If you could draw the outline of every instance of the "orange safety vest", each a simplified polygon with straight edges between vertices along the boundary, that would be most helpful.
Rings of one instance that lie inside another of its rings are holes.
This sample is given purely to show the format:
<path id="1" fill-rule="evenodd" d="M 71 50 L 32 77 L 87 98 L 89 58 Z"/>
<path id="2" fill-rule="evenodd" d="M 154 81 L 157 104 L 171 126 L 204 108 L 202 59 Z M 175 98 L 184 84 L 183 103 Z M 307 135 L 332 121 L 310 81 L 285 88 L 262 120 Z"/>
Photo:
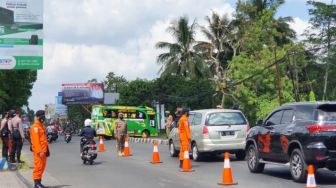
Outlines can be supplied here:
<path id="1" fill-rule="evenodd" d="M 43 152 L 47 153 L 48 147 L 48 143 L 46 134 L 46 130 L 43 124 L 38 120 L 36 120 L 30 129 L 30 135 L 32 147 L 33 152 L 38 154 L 39 153 Z"/>
<path id="2" fill-rule="evenodd" d="M 186 115 L 182 115 L 180 119 L 179 120 L 178 125 L 178 129 L 181 142 L 189 141 L 191 139 L 189 123 L 188 118 Z"/>

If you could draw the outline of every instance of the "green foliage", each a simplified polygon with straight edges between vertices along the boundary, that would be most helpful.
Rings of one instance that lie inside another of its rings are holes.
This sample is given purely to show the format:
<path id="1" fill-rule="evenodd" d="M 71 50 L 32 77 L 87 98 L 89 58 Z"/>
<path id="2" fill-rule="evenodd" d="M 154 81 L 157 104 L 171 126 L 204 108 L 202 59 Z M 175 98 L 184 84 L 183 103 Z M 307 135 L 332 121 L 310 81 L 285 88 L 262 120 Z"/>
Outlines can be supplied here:
<path id="1" fill-rule="evenodd" d="M 157 62 L 162 65 L 160 72 L 162 72 L 162 75 L 180 75 L 191 78 L 207 77 L 207 72 L 206 65 L 204 61 L 200 55 L 196 52 L 195 47 L 196 43 L 195 38 L 195 31 L 197 24 L 195 21 L 190 25 L 187 17 L 180 17 L 177 21 L 173 22 L 171 26 L 166 30 L 172 34 L 175 43 L 163 42 L 159 42 L 156 44 L 156 48 L 166 50 L 166 52 L 164 52 L 157 57 Z"/>
<path id="2" fill-rule="evenodd" d="M 91 113 L 90 115 L 92 105 L 68 105 L 68 118 L 73 121 L 74 121 L 75 124 L 74 125 L 75 127 L 74 128 L 78 130 L 79 129 L 81 129 L 84 125 L 84 123 L 85 119 L 90 118 L 91 118 Z M 90 112 L 86 111 L 89 110 Z"/>
<path id="3" fill-rule="evenodd" d="M 31 95 L 31 90 L 33 87 L 33 85 L 37 78 L 37 73 L 36 71 L 26 70 L 4 70 L 0 71 L 0 110 L 18 109 L 22 107 L 24 105 L 28 105 L 28 99 Z"/>
<path id="4" fill-rule="evenodd" d="M 309 96 L 309 101 L 316 101 L 315 93 L 312 91 L 310 91 Z"/>
<path id="5" fill-rule="evenodd" d="M 128 82 L 127 81 L 123 76 L 118 76 L 114 74 L 116 73 L 110 72 L 109 72 L 104 81 L 105 92 L 113 92 L 118 93 L 122 88 L 127 86 Z"/>

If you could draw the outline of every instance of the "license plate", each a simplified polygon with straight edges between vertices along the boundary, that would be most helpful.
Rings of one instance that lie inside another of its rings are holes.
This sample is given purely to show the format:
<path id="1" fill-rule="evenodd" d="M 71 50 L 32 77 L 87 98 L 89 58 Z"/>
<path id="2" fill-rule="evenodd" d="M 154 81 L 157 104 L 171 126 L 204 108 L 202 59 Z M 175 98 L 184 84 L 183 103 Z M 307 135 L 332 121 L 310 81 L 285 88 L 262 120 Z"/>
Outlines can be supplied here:
<path id="1" fill-rule="evenodd" d="M 231 136 L 235 135 L 235 132 L 233 131 L 223 131 L 225 132 L 221 132 L 221 136 Z"/>

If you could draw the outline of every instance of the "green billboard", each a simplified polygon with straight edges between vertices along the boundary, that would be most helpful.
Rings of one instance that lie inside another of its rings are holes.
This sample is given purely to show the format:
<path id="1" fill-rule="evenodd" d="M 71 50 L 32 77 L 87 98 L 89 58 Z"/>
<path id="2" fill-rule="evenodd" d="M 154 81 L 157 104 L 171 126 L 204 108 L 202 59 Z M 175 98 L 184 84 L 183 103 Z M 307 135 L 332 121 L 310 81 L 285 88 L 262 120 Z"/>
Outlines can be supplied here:
<path id="1" fill-rule="evenodd" d="M 43 68 L 43 0 L 0 0 L 0 69 L 31 69 L 35 70 Z"/>

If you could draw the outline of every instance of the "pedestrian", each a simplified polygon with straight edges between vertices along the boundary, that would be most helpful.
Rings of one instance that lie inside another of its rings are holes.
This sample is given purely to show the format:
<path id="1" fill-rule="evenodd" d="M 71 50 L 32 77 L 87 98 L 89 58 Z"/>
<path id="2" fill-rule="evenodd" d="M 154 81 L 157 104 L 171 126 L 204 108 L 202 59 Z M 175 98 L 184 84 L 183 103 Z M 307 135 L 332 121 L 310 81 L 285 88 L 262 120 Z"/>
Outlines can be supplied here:
<path id="1" fill-rule="evenodd" d="M 124 115 L 121 113 L 119 113 L 118 116 L 118 118 L 115 123 L 115 127 L 117 143 L 117 148 L 118 156 L 120 156 L 124 155 L 124 149 L 125 139 L 127 135 L 127 123 L 124 119 Z"/>
<path id="2" fill-rule="evenodd" d="M 9 114 L 12 119 L 11 119 L 8 124 L 10 132 L 11 130 L 12 140 L 12 149 L 10 155 L 10 162 L 13 163 L 24 163 L 24 161 L 21 161 L 21 152 L 23 144 L 25 140 L 23 129 L 23 125 L 21 117 L 21 113 L 18 111 L 11 111 L 10 114 Z"/>
<path id="3" fill-rule="evenodd" d="M 182 108 L 178 107 L 177 107 L 175 112 L 174 115 L 176 117 L 173 117 L 174 120 L 173 121 L 176 127 L 178 127 L 178 123 L 181 116 L 181 114 Z"/>
<path id="4" fill-rule="evenodd" d="M 178 129 L 180 140 L 180 147 L 181 147 L 179 155 L 180 163 L 180 168 L 182 168 L 182 165 L 184 157 L 184 152 L 187 151 L 189 152 L 191 138 L 189 122 L 188 120 L 189 114 L 189 109 L 185 108 L 183 108 L 181 114 L 182 115 L 179 120 L 178 125 Z"/>
<path id="5" fill-rule="evenodd" d="M 0 133 L 0 134 L 2 142 L 2 157 L 6 159 L 7 162 L 8 160 L 8 149 L 10 133 L 8 126 L 8 119 L 9 115 L 8 112 L 4 112 L 2 116 L 4 118 L 1 120 Z"/>
<path id="6" fill-rule="evenodd" d="M 34 160 L 34 168 L 33 172 L 34 188 L 47 188 L 41 183 L 42 179 L 43 173 L 45 169 L 47 160 L 47 156 L 48 158 L 50 154 L 49 151 L 48 144 L 45 127 L 43 123 L 45 122 L 45 112 L 42 110 L 40 110 L 35 113 L 36 119 L 30 130 L 30 133 L 32 148 Z"/>
<path id="7" fill-rule="evenodd" d="M 165 123 L 165 127 L 166 133 L 167 138 L 168 138 L 171 130 L 174 119 L 173 117 L 169 112 L 169 111 L 166 112 L 167 116 L 167 119 Z"/>

